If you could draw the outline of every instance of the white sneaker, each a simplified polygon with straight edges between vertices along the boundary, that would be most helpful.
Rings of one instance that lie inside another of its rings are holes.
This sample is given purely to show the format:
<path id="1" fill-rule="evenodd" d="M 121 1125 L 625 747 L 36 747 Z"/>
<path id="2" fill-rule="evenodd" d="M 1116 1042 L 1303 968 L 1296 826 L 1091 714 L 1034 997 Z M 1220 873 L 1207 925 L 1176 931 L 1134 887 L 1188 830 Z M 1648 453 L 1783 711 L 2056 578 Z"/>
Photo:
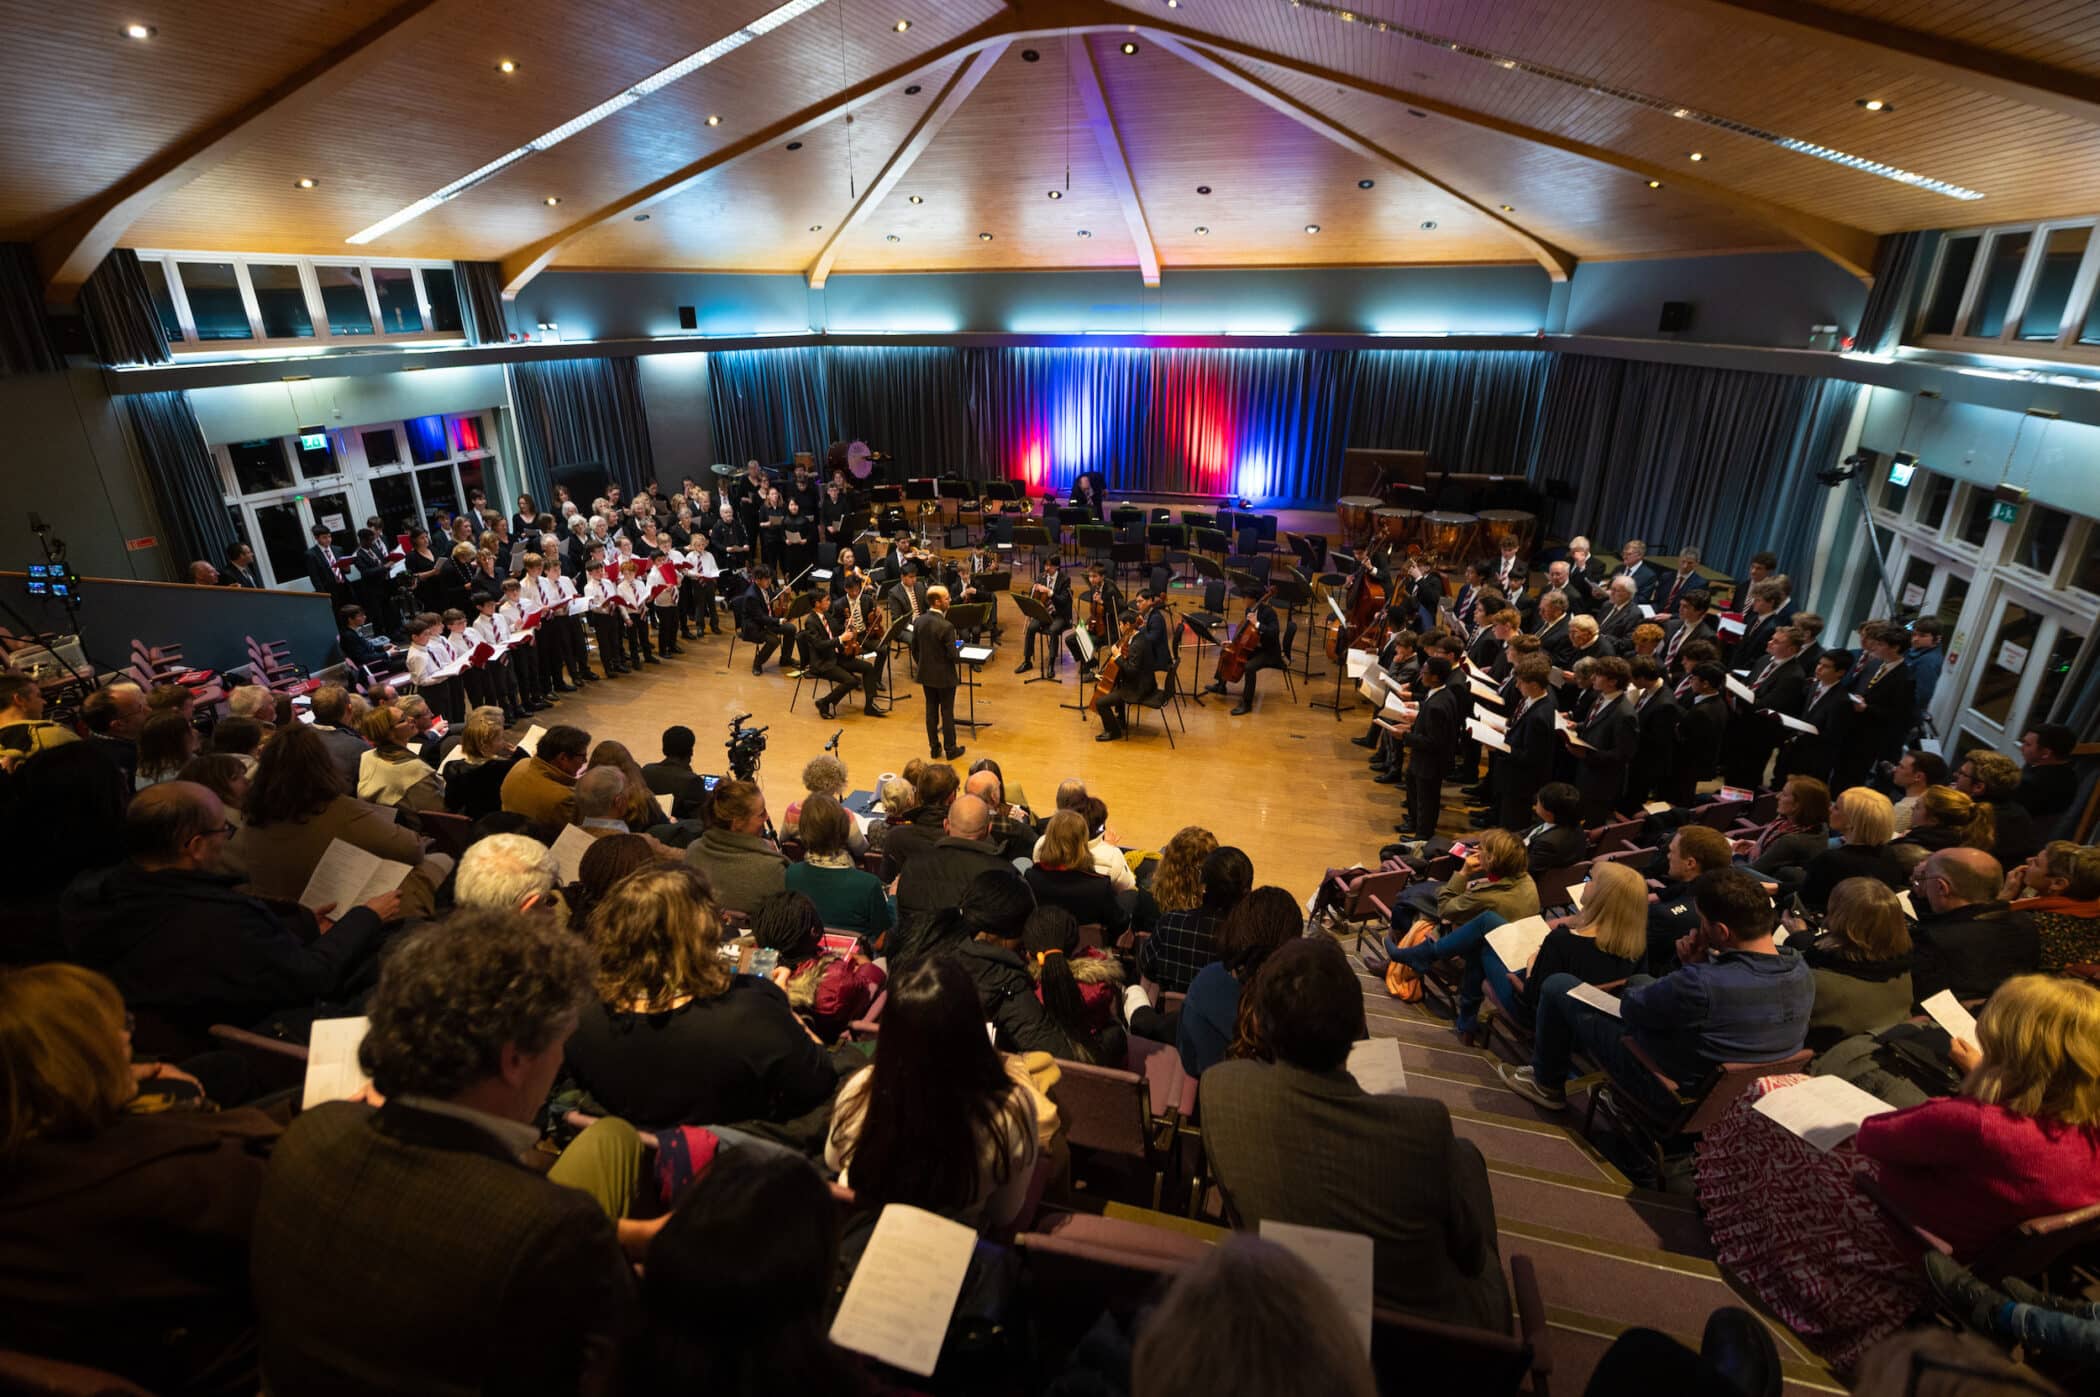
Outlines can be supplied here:
<path id="1" fill-rule="evenodd" d="M 1510 1064 L 1500 1062 L 1496 1068 L 1498 1076 L 1509 1089 L 1544 1109 L 1558 1111 L 1566 1109 L 1565 1091 L 1557 1091 L 1546 1088 L 1535 1079 L 1531 1066 L 1514 1067 Z"/>

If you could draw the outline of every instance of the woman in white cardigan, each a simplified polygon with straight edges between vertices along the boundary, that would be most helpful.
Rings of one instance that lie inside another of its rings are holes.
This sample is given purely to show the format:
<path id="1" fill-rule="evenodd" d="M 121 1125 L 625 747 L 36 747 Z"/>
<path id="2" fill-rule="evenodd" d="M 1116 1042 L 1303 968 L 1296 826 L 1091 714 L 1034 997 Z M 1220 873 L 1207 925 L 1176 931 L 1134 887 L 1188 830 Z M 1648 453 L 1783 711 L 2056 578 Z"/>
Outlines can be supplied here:
<path id="1" fill-rule="evenodd" d="M 405 745 L 415 735 L 415 723 L 392 706 L 382 706 L 369 712 L 361 723 L 361 735 L 374 746 L 361 755 L 357 793 L 359 798 L 375 804 L 418 811 L 445 811 L 443 778 Z"/>

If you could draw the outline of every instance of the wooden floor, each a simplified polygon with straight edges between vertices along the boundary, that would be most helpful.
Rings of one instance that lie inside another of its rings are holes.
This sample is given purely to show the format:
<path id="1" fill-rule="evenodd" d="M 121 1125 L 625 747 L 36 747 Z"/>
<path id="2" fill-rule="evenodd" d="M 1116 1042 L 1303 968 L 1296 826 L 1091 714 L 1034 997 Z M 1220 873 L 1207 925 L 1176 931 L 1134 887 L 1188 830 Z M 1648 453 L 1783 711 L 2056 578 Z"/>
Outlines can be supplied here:
<path id="1" fill-rule="evenodd" d="M 1258 882 L 1282 885 L 1302 902 L 1315 890 L 1325 867 L 1374 857 L 1402 815 L 1399 787 L 1373 785 L 1363 751 L 1346 740 L 1367 730 L 1369 714 L 1344 687 L 1347 718 L 1307 706 L 1309 697 L 1334 695 L 1333 668 L 1316 652 L 1315 681 L 1298 680 L 1295 701 L 1276 670 L 1262 673 L 1255 712 L 1239 718 L 1227 713 L 1236 698 L 1207 697 L 1202 707 L 1184 699 L 1171 750 L 1154 713 L 1144 713 L 1145 730 L 1119 743 L 1097 743 L 1098 722 L 1059 706 L 1083 697 L 1068 656 L 1059 683 L 1027 683 L 1012 671 L 1022 652 L 1019 616 L 1002 604 L 1006 633 L 976 692 L 977 735 L 959 726 L 961 772 L 978 756 L 992 756 L 1040 814 L 1049 811 L 1059 781 L 1076 775 L 1109 806 L 1112 835 L 1124 847 L 1156 849 L 1184 825 L 1199 824 L 1251 856 Z M 759 778 L 774 813 L 801 796 L 800 769 L 838 731 L 852 789 L 873 789 L 879 777 L 926 753 L 923 697 L 907 683 L 891 717 L 868 719 L 853 698 L 833 723 L 818 718 L 807 683 L 791 714 L 793 686 L 770 662 L 763 678 L 750 675 L 751 647 L 739 640 L 731 667 L 726 629 L 638 676 L 602 682 L 538 715 L 535 722 L 582 725 L 596 740 L 621 740 L 643 764 L 657 759 L 661 730 L 682 722 L 698 735 L 695 770 L 722 773 L 728 719 L 745 711 L 772 730 Z M 1206 650 L 1202 678 L 1195 678 L 1193 645 L 1183 644 L 1183 687 L 1207 684 L 1215 651 Z M 958 691 L 958 720 L 968 713 L 968 690 Z M 1182 608 L 1199 598 L 1176 588 Z"/>

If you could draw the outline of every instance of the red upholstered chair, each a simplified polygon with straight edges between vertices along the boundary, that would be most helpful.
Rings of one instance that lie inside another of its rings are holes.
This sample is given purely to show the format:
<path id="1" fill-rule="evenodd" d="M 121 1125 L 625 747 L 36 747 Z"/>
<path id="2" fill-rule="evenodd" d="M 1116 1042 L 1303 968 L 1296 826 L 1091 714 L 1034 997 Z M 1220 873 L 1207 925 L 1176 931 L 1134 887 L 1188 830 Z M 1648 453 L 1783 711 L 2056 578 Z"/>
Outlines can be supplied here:
<path id="1" fill-rule="evenodd" d="M 1604 1105 L 1632 1138 L 1645 1144 L 1660 1171 L 1664 1160 L 1664 1147 L 1674 1136 L 1698 1136 L 1756 1081 L 1768 1076 L 1806 1072 L 1814 1054 L 1805 1047 L 1781 1058 L 1761 1063 L 1724 1063 L 1689 1090 L 1661 1070 L 1630 1034 L 1621 1038 L 1621 1045 L 1678 1101 L 1674 1110 L 1660 1114 L 1627 1092 L 1615 1090 L 1607 1074 L 1591 1089 L 1583 1129 L 1588 1136 L 1599 1106 Z"/>

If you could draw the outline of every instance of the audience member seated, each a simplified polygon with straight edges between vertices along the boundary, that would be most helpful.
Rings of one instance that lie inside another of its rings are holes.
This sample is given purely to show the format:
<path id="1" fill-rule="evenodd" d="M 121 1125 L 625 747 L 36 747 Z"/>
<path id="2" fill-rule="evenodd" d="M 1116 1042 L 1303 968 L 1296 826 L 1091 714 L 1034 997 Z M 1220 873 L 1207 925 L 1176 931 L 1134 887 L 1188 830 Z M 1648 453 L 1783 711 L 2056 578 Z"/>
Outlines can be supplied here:
<path id="1" fill-rule="evenodd" d="M 1873 1034 L 1907 1019 L 1914 1003 L 1910 930 L 1895 893 L 1875 878 L 1843 879 L 1831 893 L 1820 936 L 1788 941 L 1801 952 L 1814 977 L 1815 993 L 1805 1045 L 1819 1054 L 1853 1034 Z"/>
<path id="2" fill-rule="evenodd" d="M 1218 958 L 1216 937 L 1227 915 L 1243 900 L 1253 886 L 1254 873 L 1248 856 L 1233 846 L 1218 846 L 1201 861 L 1200 900 L 1192 907 L 1162 910 L 1155 932 L 1139 944 L 1138 962 L 1141 975 L 1163 992 L 1185 993 L 1198 971 Z M 1133 1031 L 1164 1041 L 1175 1041 L 1172 1032 L 1153 1033 L 1133 1022 Z"/>
<path id="3" fill-rule="evenodd" d="M 699 818 L 704 810 L 707 794 L 702 777 L 694 772 L 692 764 L 696 742 L 694 731 L 681 724 L 664 729 L 660 739 L 663 760 L 640 767 L 651 794 L 673 796 L 669 818 L 679 821 Z"/>
<path id="4" fill-rule="evenodd" d="M 1339 945 L 1326 937 L 1298 939 L 1272 953 L 1248 988 L 1246 1057 L 1214 1065 L 1201 1079 L 1205 1152 L 1242 1225 L 1255 1230 L 1268 1220 L 1369 1235 L 1374 1244 L 1377 1303 L 1442 1321 L 1508 1333 L 1511 1311 L 1498 1256 L 1494 1210 L 1484 1161 L 1476 1146 L 1455 1136 L 1445 1104 L 1417 1095 L 1367 1095 L 1345 1068 L 1352 1044 L 1367 1035 L 1360 983 Z"/>
<path id="5" fill-rule="evenodd" d="M 1805 877 L 1807 865 L 1830 848 L 1828 822 L 1832 798 L 1826 782 L 1810 776 L 1793 776 L 1786 779 L 1775 796 L 1776 817 L 1755 832 L 1734 840 L 1734 855 L 1755 872 L 1779 883 L 1782 888 L 1798 887 Z"/>
<path id="6" fill-rule="evenodd" d="M 264 725 L 251 718 L 229 715 L 218 720 L 211 733 L 210 751 L 236 756 L 251 773 L 257 761 L 267 734 Z"/>
<path id="7" fill-rule="evenodd" d="M 896 1203 L 918 1207 L 990 1233 L 1014 1222 L 1025 1203 L 1039 1151 L 1039 1126 L 1044 1108 L 1019 1057 L 1004 1059 L 987 1039 L 983 1014 L 970 975 L 954 957 L 940 954 L 899 970 L 890 981 L 875 1062 L 850 1078 L 838 1093 L 824 1158 L 865 1211 Z"/>
<path id="8" fill-rule="evenodd" d="M 1217 959 L 1203 967 L 1191 982 L 1176 1025 L 1176 1044 L 1185 1072 L 1199 1078 L 1208 1068 L 1225 1059 L 1237 1035 L 1242 994 L 1272 953 L 1304 934 L 1304 918 L 1297 900 L 1285 889 L 1269 886 L 1255 889 L 1228 913 L 1216 934 Z"/>
<path id="9" fill-rule="evenodd" d="M 80 721 L 87 731 L 86 740 L 101 751 L 117 766 L 129 789 L 135 779 L 137 764 L 136 738 L 148 715 L 147 695 L 136 684 L 126 681 L 116 681 L 92 692 L 80 704 Z"/>
<path id="10" fill-rule="evenodd" d="M 894 885 L 912 858 L 931 848 L 944 837 L 948 806 L 959 794 L 960 781 L 952 767 L 944 763 L 930 762 L 921 764 L 913 781 L 914 803 L 901 821 L 893 819 L 881 847 L 884 854 L 883 879 Z"/>
<path id="11" fill-rule="evenodd" d="M 1569 782 L 1548 782 L 1538 790 L 1532 811 L 1538 822 L 1520 835 L 1525 846 L 1527 871 L 1533 876 L 1581 862 L 1589 856 L 1589 840 L 1582 822 L 1582 799 L 1580 791 Z"/>
<path id="12" fill-rule="evenodd" d="M 2016 798 L 2022 775 L 2018 764 L 2001 753 L 1978 748 L 1961 757 L 1955 769 L 1954 788 L 1991 808 L 1995 838 L 1990 850 L 2007 868 L 2026 861 L 2046 840 L 2042 826 Z"/>
<path id="13" fill-rule="evenodd" d="M 587 927 L 590 914 L 617 883 L 636 870 L 655 863 L 677 861 L 676 854 L 647 836 L 614 833 L 595 840 L 578 861 L 578 880 L 559 889 L 558 895 L 566 906 L 568 926 L 580 932 Z"/>
<path id="14" fill-rule="evenodd" d="M 41 688 L 35 680 L 24 674 L 0 671 L 0 753 L 26 757 L 54 747 L 79 740 L 69 727 L 44 717 L 45 702 Z"/>
<path id="15" fill-rule="evenodd" d="M 1034 994 L 1078 1050 L 1080 1059 L 1120 1068 L 1128 1061 L 1128 1036 L 1123 1023 L 1124 968 L 1118 958 L 1099 947 L 1080 947 L 1079 924 L 1064 908 L 1038 905 L 1025 923 L 1023 937 L 1025 959 L 1035 983 Z"/>
<path id="16" fill-rule="evenodd" d="M 1084 817 L 1072 811 L 1059 811 L 1051 817 L 1035 850 L 1037 858 L 1024 876 L 1038 904 L 1063 907 L 1082 925 L 1100 926 L 1105 940 L 1112 942 L 1120 936 L 1130 921 L 1107 874 L 1095 866 Z"/>
<path id="17" fill-rule="evenodd" d="M 764 795 L 755 783 L 733 779 L 717 785 L 709 810 L 709 828 L 684 851 L 685 862 L 705 874 L 720 907 L 748 914 L 766 897 L 784 890 L 787 860 L 765 833 L 768 823 Z"/>
<path id="18" fill-rule="evenodd" d="M 783 814 L 779 827 L 781 839 L 798 839 L 801 811 L 808 798 L 822 795 L 841 804 L 848 793 L 849 784 L 847 771 L 842 761 L 826 753 L 813 758 L 804 765 L 801 777 L 806 794 L 804 800 L 791 803 Z M 849 852 L 856 857 L 867 848 L 865 836 L 849 821 Z"/>
<path id="19" fill-rule="evenodd" d="M 625 1391 L 663 1394 L 740 1394 L 744 1397 L 852 1397 L 871 1390 L 855 1356 L 831 1344 L 828 1335 L 838 1253 L 837 1210 L 823 1179 L 809 1162 L 779 1150 L 730 1147 L 687 1189 L 645 1253 L 641 1283 L 642 1335 L 627 1351 Z"/>
<path id="20" fill-rule="evenodd" d="M 425 854 L 423 841 L 387 814 L 348 794 L 323 738 L 306 725 L 293 723 L 265 748 L 249 787 L 247 822 L 227 843 L 227 867 L 246 876 L 245 891 L 277 902 L 297 902 L 316 869 L 336 839 L 385 860 L 408 864 L 412 870 L 399 886 L 403 916 L 420 919 L 431 915 L 437 890 L 452 869 L 449 857 Z"/>
<path id="21" fill-rule="evenodd" d="M 786 994 L 790 1005 L 824 1043 L 838 1042 L 852 1022 L 864 1018 L 886 981 L 885 969 L 870 962 L 858 945 L 849 954 L 825 949 L 821 940 L 826 926 L 815 903 L 801 892 L 787 891 L 764 898 L 752 914 L 752 935 L 758 949 L 778 952 L 778 966 L 773 977 Z"/>
<path id="22" fill-rule="evenodd" d="M 1698 1195 L 1722 1265 L 1836 1368 L 1846 1370 L 1877 1340 L 1905 1323 L 1928 1297 L 1918 1268 L 1919 1248 L 1855 1182 L 1854 1174 L 1868 1174 L 1908 1221 L 1947 1241 L 1960 1263 L 2028 1219 L 2100 1203 L 2100 990 L 2076 981 L 2031 975 L 2008 980 L 1978 1016 L 1977 1043 L 1955 1042 L 1955 1062 L 1965 1076 L 1961 1094 L 1866 1118 L 1853 1138 L 1827 1151 L 1809 1144 L 1753 1109 L 1757 1099 L 1805 1079 L 1784 1075 L 1758 1081 L 1703 1137 L 1698 1148 Z"/>
<path id="23" fill-rule="evenodd" d="M 1011 862 L 1030 858 L 1037 834 L 1036 828 L 1024 807 L 1006 802 L 1003 778 L 998 771 L 982 765 L 990 759 L 980 759 L 964 782 L 964 791 L 983 801 L 991 812 L 988 840 L 998 846 L 1002 855 Z"/>
<path id="24" fill-rule="evenodd" d="M 358 798 L 372 803 L 412 811 L 445 811 L 444 780 L 409 746 L 416 736 L 416 721 L 398 707 L 384 706 L 373 709 L 363 721 L 362 733 L 373 746 L 361 758 L 357 792 Z"/>
<path id="25" fill-rule="evenodd" d="M 441 761 L 439 772 L 445 784 L 446 809 L 476 820 L 502 808 L 502 787 L 513 768 L 527 759 L 506 733 L 507 720 L 500 707 L 484 705 L 470 711 L 461 729 L 461 741 Z"/>
<path id="26" fill-rule="evenodd" d="M 1960 1000 L 1970 1002 L 1986 998 L 2006 979 L 2040 969 L 2040 935 L 2030 919 L 2001 898 L 2005 877 L 1997 860 L 1975 849 L 1942 850 L 1920 864 L 1910 879 L 1910 894 L 1915 911 L 1913 992 L 1918 1003 L 1948 989 Z"/>
<path id="27" fill-rule="evenodd" d="M 559 871 L 548 845 L 523 834 L 501 833 L 478 838 L 461 857 L 454 879 L 454 898 L 457 906 L 495 910 L 552 912 L 561 925 L 561 905 L 554 891 Z"/>
<path id="28" fill-rule="evenodd" d="M 594 1002 L 584 1010 L 568 1049 L 568 1069 L 593 1100 L 642 1129 L 793 1120 L 829 1098 L 837 1080 L 823 1046 L 797 1020 L 779 984 L 739 973 L 723 958 L 721 918 L 701 875 L 678 863 L 640 869 L 615 884 L 592 910 L 588 934 L 597 953 Z"/>
<path id="29" fill-rule="evenodd" d="M 1548 1110 L 1562 1110 L 1574 1052 L 1602 1066 L 1614 1086 L 1661 1115 L 1675 1111 L 1678 1100 L 1620 1040 L 1627 1036 L 1682 1091 L 1692 1091 L 1722 1062 L 1767 1062 L 1797 1052 L 1804 1042 L 1814 997 L 1814 977 L 1797 952 L 1775 945 L 1776 916 L 1770 899 L 1754 876 L 1729 867 L 1701 874 L 1691 887 L 1699 925 L 1678 942 L 1679 967 L 1657 979 L 1641 974 L 1628 979 L 1616 1017 L 1569 997 L 1583 982 L 1573 974 L 1556 974 L 1541 984 L 1531 1065 L 1519 1068 L 1498 1064 L 1497 1072 L 1516 1093 Z"/>
<path id="30" fill-rule="evenodd" d="M 1864 786 L 1854 786 L 1842 792 L 1832 804 L 1829 823 L 1832 832 L 1840 837 L 1841 843 L 1815 856 L 1805 867 L 1799 895 L 1803 905 L 1815 912 L 1824 911 L 1831 891 L 1844 879 L 1861 876 L 1874 878 L 1894 889 L 1902 889 L 1907 883 L 1907 871 L 1890 847 L 1893 833 L 1892 805 L 1885 795 Z"/>
<path id="31" fill-rule="evenodd" d="M 2061 840 L 2049 843 L 2024 864 L 2012 869 L 2000 894 L 2035 926 L 2041 941 L 2039 970 L 2054 974 L 2069 966 L 2100 962 L 2100 848 Z"/>
<path id="32" fill-rule="evenodd" d="M 2076 732 L 2065 724 L 2041 723 L 2023 734 L 2019 745 L 2024 766 L 2012 798 L 2046 830 L 2054 826 L 2070 809 L 2077 796 L 2078 776 L 2070 764 L 2077 744 Z"/>
<path id="33" fill-rule="evenodd" d="M 1375 1397 L 1378 1388 L 1361 1340 L 1314 1270 L 1284 1247 L 1245 1233 L 1234 1233 L 1176 1276 L 1161 1301 L 1144 1315 L 1129 1362 L 1132 1397 L 1219 1397 L 1223 1394 L 1320 1393 L 1327 1397 Z"/>
<path id="34" fill-rule="evenodd" d="M 610 740 L 598 742 L 591 750 L 585 771 L 610 770 L 619 772 L 623 779 L 620 798 L 612 813 L 633 833 L 644 833 L 657 825 L 667 822 L 669 818 L 651 792 L 642 770 L 624 744 Z"/>
<path id="35" fill-rule="evenodd" d="M 1907 875 L 1928 856 L 1940 850 L 1964 846 L 1990 854 L 1997 840 L 1993 808 L 1950 786 L 1930 786 L 1923 791 L 1913 807 L 1911 828 L 1889 846 Z"/>
<path id="36" fill-rule="evenodd" d="M 1218 846 L 1215 835 L 1200 826 L 1184 826 L 1163 845 L 1146 890 L 1154 910 L 1150 925 L 1140 924 L 1147 931 L 1156 926 L 1159 916 L 1169 911 L 1190 911 L 1201 905 L 1203 888 L 1202 871 L 1205 860 Z"/>
<path id="37" fill-rule="evenodd" d="M 342 684 L 327 684 L 314 691 L 311 697 L 312 724 L 304 724 L 320 736 L 343 778 L 343 790 L 352 790 L 357 786 L 363 754 L 371 747 L 359 733 L 349 726 L 348 713 L 351 694 Z"/>
<path id="38" fill-rule="evenodd" d="M 852 816 L 830 795 L 812 794 L 801 804 L 799 832 L 804 858 L 787 865 L 784 875 L 786 889 L 804 895 L 814 904 L 825 926 L 861 933 L 874 941 L 894 925 L 895 913 L 880 879 L 857 866 L 847 843 L 856 826 Z"/>
<path id="39" fill-rule="evenodd" d="M 1908 832 L 1914 821 L 1916 807 L 1927 789 L 1933 786 L 1946 786 L 1952 777 L 1945 760 L 1938 754 L 1912 748 L 1896 763 L 1890 778 L 1899 794 L 1893 805 L 1894 828 L 1899 836 Z"/>
<path id="40" fill-rule="evenodd" d="M 226 868 L 226 845 L 232 829 L 216 796 L 202 787 L 171 781 L 138 793 L 124 815 L 125 863 L 80 876 L 61 900 L 69 958 L 109 976 L 139 1019 L 144 1048 L 176 1055 L 201 1049 L 211 1024 L 255 1025 L 282 1011 L 306 1011 L 347 991 L 377 945 L 383 926 L 399 917 L 400 894 L 385 893 L 354 909 L 333 909 L 334 921 L 319 935 L 304 909 L 279 910 L 236 889 L 242 876 Z M 290 1035 L 305 1038 L 303 1019 Z"/>
<path id="41" fill-rule="evenodd" d="M 534 1125 L 562 1063 L 564 1043 L 592 996 L 590 951 L 579 939 L 533 918 L 506 912 L 469 912 L 403 937 L 386 958 L 359 1056 L 378 1106 L 330 1101 L 299 1114 L 276 1147 L 255 1218 L 252 1275 L 260 1321 L 262 1384 L 280 1394 L 366 1394 L 378 1392 L 564 1392 L 604 1390 L 636 1309 L 629 1255 L 640 1256 L 659 1225 L 624 1221 L 640 1174 L 640 1143 L 625 1121 L 602 1120 L 578 1137 L 547 1173 L 524 1162 L 540 1136 Z"/>
<path id="42" fill-rule="evenodd" d="M 0 1056 L 7 1082 L 0 1110 L 0 1347 L 104 1369 L 158 1393 L 223 1394 L 255 1392 L 254 1323 L 247 1270 L 251 1225 L 276 1125 L 258 1110 L 219 1111 L 192 1097 L 186 1109 L 138 1110 L 140 1077 L 171 1073 L 190 1088 L 196 1083 L 162 1064 L 133 1064 L 125 1004 L 107 978 L 76 966 L 49 963 L 0 974 Z"/>
<path id="43" fill-rule="evenodd" d="M 203 786 L 219 798 L 228 820 L 239 832 L 246 824 L 245 806 L 251 783 L 251 766 L 230 753 L 206 752 L 191 758 L 177 774 L 175 779 Z"/>
<path id="44" fill-rule="evenodd" d="M 989 809 L 975 797 L 960 794 L 947 804 L 943 826 L 945 832 L 938 841 L 910 858 L 896 884 L 897 927 L 885 944 L 893 968 L 900 969 L 915 957 L 925 954 L 924 943 L 935 936 L 934 927 L 945 912 L 956 907 L 977 876 L 988 871 L 1013 872 L 1011 865 L 989 839 Z"/>
<path id="45" fill-rule="evenodd" d="M 543 732 L 530 758 L 513 766 L 501 786 L 502 809 L 523 815 L 537 825 L 556 829 L 575 821 L 574 783 L 585 765 L 592 738 L 586 731 L 569 725 L 556 725 Z"/>
<path id="46" fill-rule="evenodd" d="M 142 790 L 149 786 L 174 779 L 178 771 L 198 750 L 197 733 L 187 718 L 176 712 L 157 712 L 147 718 L 140 730 L 137 747 L 136 788 Z"/>
<path id="47" fill-rule="evenodd" d="M 6 847 L 11 862 L 5 897 L 0 899 L 0 963 L 24 964 L 66 956 L 59 912 L 63 893 L 80 875 L 118 863 L 123 857 L 125 809 L 133 794 L 127 781 L 97 744 L 77 741 L 48 748 L 16 764 L 11 775 L 0 781 L 0 847 Z"/>
<path id="48" fill-rule="evenodd" d="M 868 850 L 886 854 L 888 837 L 892 831 L 905 825 L 916 805 L 916 792 L 912 782 L 902 775 L 894 775 L 882 783 L 879 791 L 881 819 L 871 824 L 865 836 Z"/>
<path id="49" fill-rule="evenodd" d="M 1527 871 L 1527 850 L 1517 836 L 1503 829 L 1484 830 L 1477 845 L 1468 851 L 1460 867 L 1438 889 L 1433 899 L 1403 900 L 1394 907 L 1393 929 L 1385 938 L 1386 967 L 1379 967 L 1368 953 L 1366 965 L 1388 970 L 1388 991 L 1398 995 L 1423 968 L 1446 955 L 1460 954 L 1457 948 L 1438 953 L 1421 949 L 1437 945 L 1439 931 L 1448 936 L 1486 911 L 1510 922 L 1539 914 L 1540 908 L 1536 885 Z M 1404 918 L 1410 926 L 1404 936 L 1398 931 Z M 1403 946 L 1414 952 L 1403 956 Z M 1403 974 L 1390 973 L 1396 965 Z"/>

